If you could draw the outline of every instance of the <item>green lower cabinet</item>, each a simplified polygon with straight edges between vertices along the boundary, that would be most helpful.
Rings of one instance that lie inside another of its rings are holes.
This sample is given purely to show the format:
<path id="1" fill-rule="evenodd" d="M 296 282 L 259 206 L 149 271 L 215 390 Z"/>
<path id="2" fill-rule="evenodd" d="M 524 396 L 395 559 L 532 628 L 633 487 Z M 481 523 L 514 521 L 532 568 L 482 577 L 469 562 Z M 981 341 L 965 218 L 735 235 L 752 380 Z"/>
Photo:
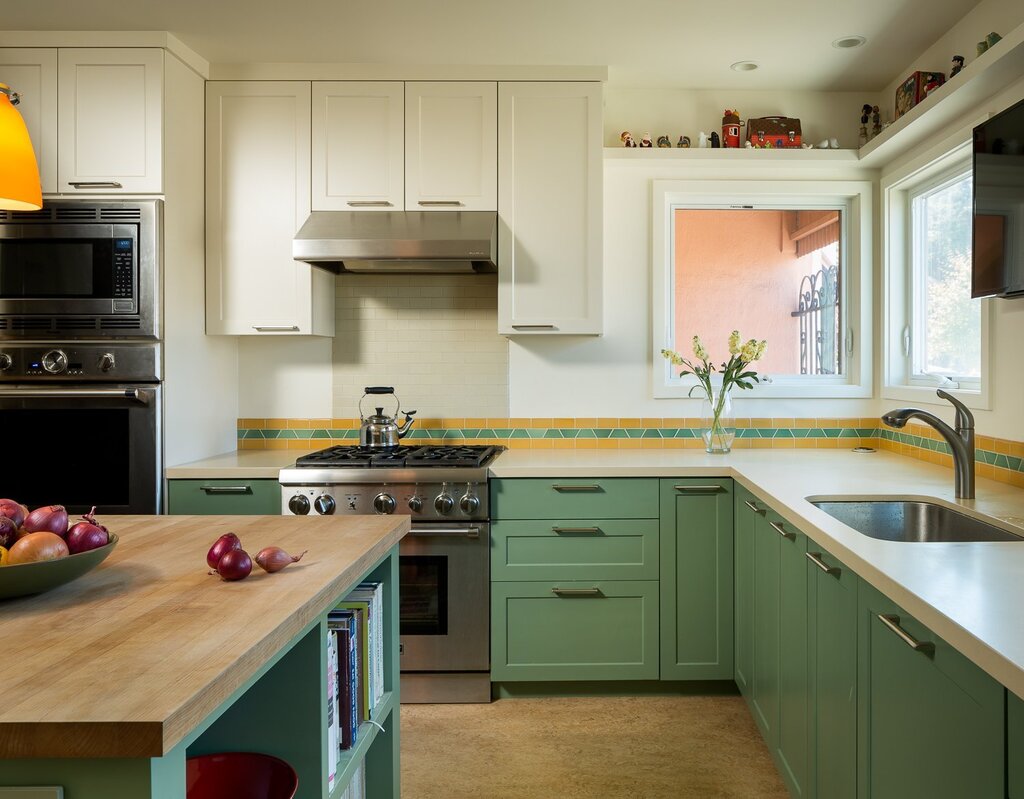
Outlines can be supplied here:
<path id="1" fill-rule="evenodd" d="M 537 582 L 492 582 L 492 618 L 491 681 L 596 681 L 658 678 L 658 581 L 562 581 Z"/>
<path id="2" fill-rule="evenodd" d="M 733 514 L 732 480 L 678 479 L 661 481 L 660 594 L 661 643 L 660 676 L 662 680 L 703 680 L 730 679 L 733 675 Z"/>
<path id="3" fill-rule="evenodd" d="M 1005 689 L 980 669 L 889 600 L 862 582 L 858 590 L 859 674 L 859 765 L 858 796 L 862 799 L 995 799 L 1006 796 L 1005 731 Z"/>
<path id="4" fill-rule="evenodd" d="M 178 515 L 281 515 L 281 488 L 277 479 L 263 479 L 176 479 L 168 481 L 168 513 Z"/>
<path id="5" fill-rule="evenodd" d="M 750 702 L 755 720 L 770 750 L 774 752 L 778 743 L 779 693 L 780 595 L 780 536 L 768 526 L 765 516 L 758 514 L 755 519 L 753 537 L 753 635 L 752 668 Z"/>
<path id="6" fill-rule="evenodd" d="M 854 573 L 828 553 L 808 542 L 809 556 L 806 562 L 808 593 L 810 672 L 812 703 L 810 747 L 812 753 L 809 795 L 827 799 L 857 799 L 857 594 L 859 579 Z"/>
<path id="7" fill-rule="evenodd" d="M 755 522 L 758 517 L 754 496 L 744 488 L 737 486 L 735 493 L 734 512 L 734 678 L 742 695 L 750 702 L 752 694 L 753 654 L 754 634 L 753 630 L 754 608 L 754 536 Z"/>
<path id="8" fill-rule="evenodd" d="M 776 757 L 782 775 L 792 796 L 801 797 L 812 795 L 809 789 L 810 756 L 809 720 L 811 713 L 808 638 L 808 585 L 806 565 L 807 539 L 788 524 L 768 514 L 769 529 L 779 538 L 779 630 L 778 711 Z"/>
<path id="9" fill-rule="evenodd" d="M 519 519 L 575 519 L 588 518 L 621 519 L 656 518 L 658 503 L 658 480 L 651 478 L 566 478 L 562 479 L 520 478 L 502 478 L 490 481 L 489 488 L 491 517 L 498 520 Z"/>
<path id="10" fill-rule="evenodd" d="M 1007 692 L 1007 747 L 1008 795 L 1009 799 L 1024 799 L 1024 701 L 1012 693 Z"/>

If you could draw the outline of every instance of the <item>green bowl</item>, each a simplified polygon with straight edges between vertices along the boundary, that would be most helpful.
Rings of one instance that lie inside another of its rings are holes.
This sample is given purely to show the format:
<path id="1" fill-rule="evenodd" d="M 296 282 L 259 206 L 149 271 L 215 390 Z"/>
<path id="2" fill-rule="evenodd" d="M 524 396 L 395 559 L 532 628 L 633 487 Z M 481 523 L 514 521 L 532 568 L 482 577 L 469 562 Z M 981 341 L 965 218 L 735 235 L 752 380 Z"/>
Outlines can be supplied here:
<path id="1" fill-rule="evenodd" d="M 57 560 L 11 565 L 0 567 L 0 599 L 11 598 L 42 593 L 74 580 L 96 567 L 112 552 L 118 541 L 117 535 L 110 534 L 108 544 L 93 550 L 68 556 Z"/>

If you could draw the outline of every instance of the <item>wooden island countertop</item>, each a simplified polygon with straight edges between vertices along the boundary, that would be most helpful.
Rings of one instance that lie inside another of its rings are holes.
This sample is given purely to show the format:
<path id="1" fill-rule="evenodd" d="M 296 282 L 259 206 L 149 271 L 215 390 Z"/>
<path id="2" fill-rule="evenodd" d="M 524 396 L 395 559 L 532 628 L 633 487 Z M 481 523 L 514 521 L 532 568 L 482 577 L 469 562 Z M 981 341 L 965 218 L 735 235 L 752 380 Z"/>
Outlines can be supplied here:
<path id="1" fill-rule="evenodd" d="M 77 580 L 42 595 L 0 601 L 0 674 L 4 675 L 0 704 L 0 759 L 51 758 L 154 758 L 169 752 L 313 622 L 396 545 L 409 528 L 408 516 L 308 517 L 272 516 L 112 516 L 101 519 L 121 540 L 106 562 Z M 293 555 L 308 549 L 302 561 L 269 575 L 254 565 L 252 574 L 242 581 L 226 582 L 208 573 L 205 556 L 213 541 L 232 530 L 252 557 L 263 547 L 277 544 Z"/>

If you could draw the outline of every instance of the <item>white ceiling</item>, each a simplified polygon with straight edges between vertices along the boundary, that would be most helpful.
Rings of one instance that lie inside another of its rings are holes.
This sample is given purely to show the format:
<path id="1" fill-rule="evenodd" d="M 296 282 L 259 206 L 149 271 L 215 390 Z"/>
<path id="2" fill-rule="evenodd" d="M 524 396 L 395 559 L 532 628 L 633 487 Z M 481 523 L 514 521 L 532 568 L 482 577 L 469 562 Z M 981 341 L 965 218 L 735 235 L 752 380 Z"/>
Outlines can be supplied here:
<path id="1" fill-rule="evenodd" d="M 757 0 L 401 0 L 101 0 L 4 0 L 1 20 L 5 30 L 168 30 L 212 63 L 281 62 L 334 62 L 338 63 L 608 65 L 610 83 L 622 86 L 827 90 L 879 90 L 906 69 L 907 65 L 977 4 L 977 0 L 793 0 L 775 3 Z M 868 45 L 854 50 L 837 50 L 830 45 L 835 38 L 855 34 L 867 36 Z M 749 59 L 761 63 L 759 71 L 741 74 L 729 70 L 730 63 Z"/>

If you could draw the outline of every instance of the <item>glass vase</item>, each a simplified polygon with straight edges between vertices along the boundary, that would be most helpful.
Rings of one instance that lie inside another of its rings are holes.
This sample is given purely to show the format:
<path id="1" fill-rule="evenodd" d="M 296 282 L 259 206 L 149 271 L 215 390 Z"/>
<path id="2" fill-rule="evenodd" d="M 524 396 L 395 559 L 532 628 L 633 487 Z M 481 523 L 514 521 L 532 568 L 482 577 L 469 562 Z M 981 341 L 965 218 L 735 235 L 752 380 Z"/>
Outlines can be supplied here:
<path id="1" fill-rule="evenodd" d="M 705 397 L 702 403 L 702 436 L 707 453 L 727 453 L 731 451 L 736 432 L 730 391 L 715 388 L 710 398 Z"/>

